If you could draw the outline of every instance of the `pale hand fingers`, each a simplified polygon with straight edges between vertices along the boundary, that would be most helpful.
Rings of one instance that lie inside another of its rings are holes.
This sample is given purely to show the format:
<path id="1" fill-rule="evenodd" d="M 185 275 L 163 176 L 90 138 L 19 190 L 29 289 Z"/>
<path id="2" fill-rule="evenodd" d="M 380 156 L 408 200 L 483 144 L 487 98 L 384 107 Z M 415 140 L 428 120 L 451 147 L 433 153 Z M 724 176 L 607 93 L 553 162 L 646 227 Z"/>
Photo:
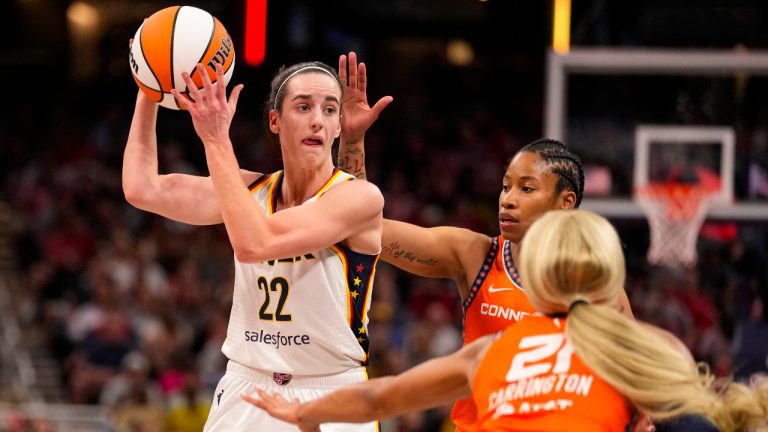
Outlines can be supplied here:
<path id="1" fill-rule="evenodd" d="M 172 88 L 171 93 L 175 98 L 180 106 L 181 107 L 186 109 L 186 110 L 191 112 L 191 109 L 194 109 L 195 105 L 195 102 L 186 96 L 181 94 L 176 90 Z"/>
<path id="2" fill-rule="evenodd" d="M 216 75 L 216 96 L 224 103 L 226 103 L 226 86 L 224 78 L 223 67 L 221 64 L 216 63 L 215 67 Z"/>
<path id="3" fill-rule="evenodd" d="M 264 405 L 264 404 L 263 400 L 255 398 L 250 395 L 246 394 L 241 394 L 241 398 L 247 402 L 261 409 L 266 409 Z"/>
<path id="4" fill-rule="evenodd" d="M 342 54 L 339 58 L 339 62 L 338 71 L 339 78 L 343 86 L 347 86 L 348 85 L 347 80 L 347 61 L 346 56 Z"/>
<path id="5" fill-rule="evenodd" d="M 235 112 L 236 108 L 239 98 L 241 92 L 244 87 L 243 83 L 238 85 L 234 87 L 230 96 L 228 103 L 233 113 Z M 226 92 L 223 88 L 222 93 Z"/>
<path id="6" fill-rule="evenodd" d="M 361 62 L 358 66 L 358 77 L 357 86 L 358 90 L 364 93 L 366 92 L 367 82 L 367 76 L 365 63 Z"/>
<path id="7" fill-rule="evenodd" d="M 203 88 L 205 91 L 205 96 L 211 94 L 213 90 L 213 86 L 210 77 L 202 64 L 198 63 L 196 66 L 197 70 L 201 77 L 203 84 Z"/>
<path id="8" fill-rule="evenodd" d="M 192 100 L 196 102 L 200 101 L 201 97 L 200 91 L 198 89 L 196 85 L 192 80 L 190 76 L 187 72 L 182 72 L 182 78 L 187 88 L 189 94 Z"/>
<path id="9" fill-rule="evenodd" d="M 256 390 L 260 397 L 265 400 L 273 404 L 281 404 L 279 405 L 289 404 L 290 402 L 283 397 L 280 393 L 276 392 L 271 395 L 265 391 L 261 389 L 257 388 Z M 298 403 L 297 398 L 293 403 Z"/>
<path id="10" fill-rule="evenodd" d="M 270 409 L 275 407 L 280 401 L 277 396 L 280 396 L 276 393 L 275 396 L 270 395 L 266 392 L 259 388 L 254 389 L 258 395 L 258 398 L 252 396 L 248 394 L 241 394 L 241 398 L 250 403 L 266 411 L 270 411 Z"/>
<path id="11" fill-rule="evenodd" d="M 385 96 L 380 99 L 376 103 L 372 108 L 372 111 L 375 113 L 376 117 L 393 101 L 393 97 L 391 96 Z"/>
<path id="12" fill-rule="evenodd" d="M 348 74 L 349 72 L 348 86 L 353 88 L 357 88 L 357 58 L 355 52 L 349 52 L 349 59 Z"/>

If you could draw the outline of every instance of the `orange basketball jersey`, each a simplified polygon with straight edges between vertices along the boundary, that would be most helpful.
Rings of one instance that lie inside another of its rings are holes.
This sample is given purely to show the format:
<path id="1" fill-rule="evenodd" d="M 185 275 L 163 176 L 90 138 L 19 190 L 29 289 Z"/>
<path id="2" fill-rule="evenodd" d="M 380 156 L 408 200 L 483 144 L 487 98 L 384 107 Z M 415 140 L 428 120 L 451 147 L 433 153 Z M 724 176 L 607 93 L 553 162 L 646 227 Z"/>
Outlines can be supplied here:
<path id="1" fill-rule="evenodd" d="M 478 418 L 477 431 L 525 431 L 558 432 L 566 430 L 573 432 L 624 431 L 631 419 L 630 407 L 622 396 L 588 368 L 574 352 L 572 345 L 566 341 L 565 334 L 566 320 L 540 316 L 532 316 L 517 325 L 509 327 L 489 348 L 477 369 L 472 387 L 474 400 L 478 408 Z"/>
<path id="2" fill-rule="evenodd" d="M 491 246 L 464 303 L 464 343 L 467 344 L 483 336 L 500 332 L 528 315 L 535 313 L 521 285 L 519 276 L 512 258 L 512 243 L 500 236 L 493 239 Z M 450 416 L 457 427 L 457 431 L 474 431 L 477 409 L 472 398 L 456 401 Z"/>

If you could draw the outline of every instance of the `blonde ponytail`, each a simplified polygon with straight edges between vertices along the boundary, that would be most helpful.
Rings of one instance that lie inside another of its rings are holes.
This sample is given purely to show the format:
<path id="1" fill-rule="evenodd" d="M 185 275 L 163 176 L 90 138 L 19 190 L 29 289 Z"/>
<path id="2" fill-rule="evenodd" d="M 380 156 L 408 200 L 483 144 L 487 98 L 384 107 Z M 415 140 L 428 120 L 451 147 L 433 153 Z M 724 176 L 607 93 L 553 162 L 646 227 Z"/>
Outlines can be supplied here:
<path id="1" fill-rule="evenodd" d="M 768 417 L 768 379 L 750 386 L 722 381 L 716 382 L 706 367 L 697 365 L 679 341 L 662 337 L 661 330 L 628 318 L 615 310 L 618 295 L 623 288 L 625 275 L 623 254 L 617 233 L 606 219 L 591 212 L 574 210 L 548 212 L 532 225 L 521 243 L 520 273 L 529 298 L 539 312 L 548 315 L 567 314 L 566 335 L 582 361 L 644 413 L 656 421 L 664 421 L 688 414 L 699 415 L 708 419 L 723 432 L 766 432 Z"/>
<path id="2" fill-rule="evenodd" d="M 699 397 L 700 392 L 712 385 L 711 379 L 704 375 L 700 375 L 695 363 L 670 346 L 657 335 L 638 323 L 624 317 L 617 311 L 609 307 L 597 305 L 575 307 L 568 316 L 566 334 L 580 358 L 602 378 L 630 400 L 642 412 L 657 420 L 666 420 L 687 413 L 709 413 L 715 408 L 716 396 Z"/>
<path id="3" fill-rule="evenodd" d="M 724 425 L 721 430 L 768 432 L 768 378 L 755 379 L 749 386 L 737 383 L 727 382 L 715 384 L 715 388 L 722 387 L 725 389 L 721 393 L 723 407 L 715 414 L 715 423 Z"/>
<path id="4" fill-rule="evenodd" d="M 751 431 L 760 426 L 765 426 L 768 418 L 768 390 L 765 385 L 751 389 L 745 385 L 723 381 L 716 382 L 705 365 L 697 366 L 689 356 L 677 349 L 648 326 L 632 320 L 610 307 L 595 305 L 586 305 L 574 308 L 568 315 L 566 334 L 580 358 L 604 380 L 625 396 L 639 410 L 656 421 L 670 420 L 685 414 L 695 414 L 707 418 L 723 432 Z"/>

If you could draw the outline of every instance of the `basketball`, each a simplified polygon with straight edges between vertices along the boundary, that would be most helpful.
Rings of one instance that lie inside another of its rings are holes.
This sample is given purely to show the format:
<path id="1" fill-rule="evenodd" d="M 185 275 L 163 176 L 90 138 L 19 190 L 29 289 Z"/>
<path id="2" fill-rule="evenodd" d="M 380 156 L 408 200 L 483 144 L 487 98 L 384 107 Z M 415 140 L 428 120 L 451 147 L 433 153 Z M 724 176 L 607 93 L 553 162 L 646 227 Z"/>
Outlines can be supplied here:
<path id="1" fill-rule="evenodd" d="M 197 87 L 202 88 L 202 77 L 195 67 L 198 63 L 202 63 L 212 82 L 216 82 L 215 67 L 217 63 L 223 66 L 225 85 L 229 82 L 234 70 L 235 54 L 231 38 L 222 23 L 209 13 L 199 8 L 188 6 L 174 6 L 157 11 L 145 20 L 135 34 L 130 50 L 129 61 L 132 74 L 140 89 L 154 101 L 167 108 L 180 110 L 179 105 L 171 93 L 172 88 L 188 96 L 188 90 L 182 76 L 182 72 L 188 72 Z"/>

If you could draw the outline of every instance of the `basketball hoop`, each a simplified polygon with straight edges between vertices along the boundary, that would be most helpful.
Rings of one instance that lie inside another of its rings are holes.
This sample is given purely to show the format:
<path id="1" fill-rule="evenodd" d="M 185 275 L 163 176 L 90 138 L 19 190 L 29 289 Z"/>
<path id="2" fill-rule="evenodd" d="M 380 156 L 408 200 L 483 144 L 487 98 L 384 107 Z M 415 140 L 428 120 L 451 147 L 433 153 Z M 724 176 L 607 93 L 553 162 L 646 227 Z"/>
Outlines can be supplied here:
<path id="1" fill-rule="evenodd" d="M 635 202 L 640 206 L 648 219 L 651 236 L 650 246 L 647 255 L 647 259 L 650 264 L 661 265 L 669 265 L 682 264 L 689 267 L 697 262 L 696 241 L 710 203 L 711 199 L 715 192 L 699 184 L 691 184 L 668 182 L 653 182 L 636 188 L 634 198 Z"/>

